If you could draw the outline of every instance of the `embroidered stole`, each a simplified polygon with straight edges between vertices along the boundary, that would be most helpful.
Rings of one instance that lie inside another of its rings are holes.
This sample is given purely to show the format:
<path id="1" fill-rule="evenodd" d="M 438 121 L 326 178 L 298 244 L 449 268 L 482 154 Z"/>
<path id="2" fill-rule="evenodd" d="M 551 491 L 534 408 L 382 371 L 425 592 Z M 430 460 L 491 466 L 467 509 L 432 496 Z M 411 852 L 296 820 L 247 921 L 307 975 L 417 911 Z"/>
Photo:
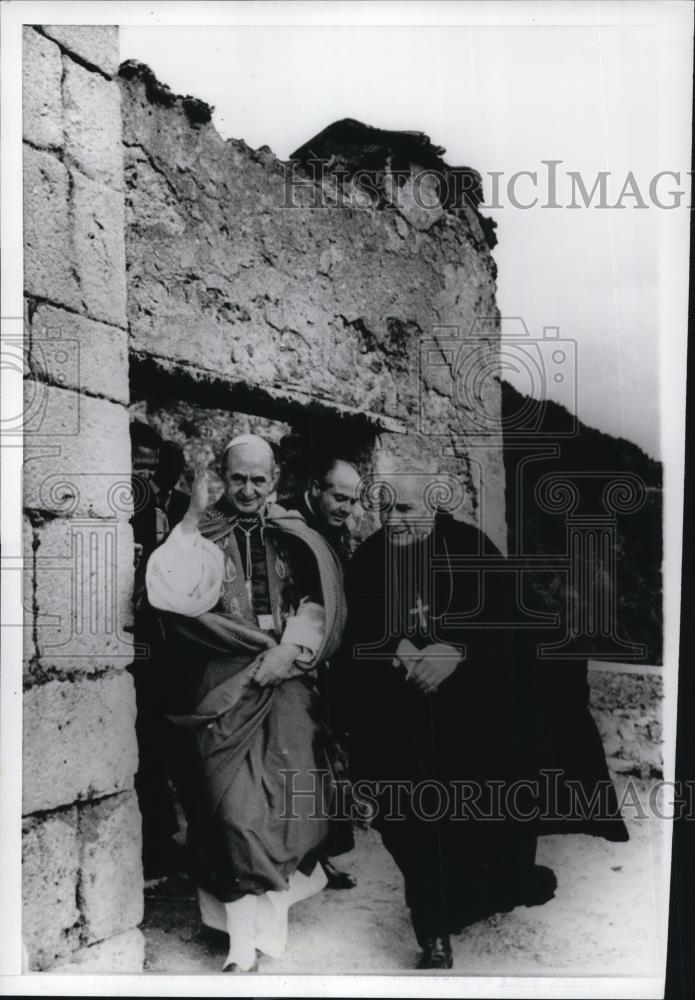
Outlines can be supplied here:
<path id="1" fill-rule="evenodd" d="M 244 573 L 244 564 L 234 530 L 230 523 L 230 531 L 223 537 L 215 541 L 223 550 L 225 558 L 225 570 L 220 601 L 221 610 L 239 616 L 245 621 L 266 631 L 270 631 L 278 641 L 282 633 L 287 615 L 284 605 L 285 587 L 289 579 L 289 568 L 287 562 L 264 533 L 264 545 L 266 556 L 265 565 L 272 618 L 272 629 L 267 627 L 263 615 L 257 616 L 254 612 L 249 591 Z"/>

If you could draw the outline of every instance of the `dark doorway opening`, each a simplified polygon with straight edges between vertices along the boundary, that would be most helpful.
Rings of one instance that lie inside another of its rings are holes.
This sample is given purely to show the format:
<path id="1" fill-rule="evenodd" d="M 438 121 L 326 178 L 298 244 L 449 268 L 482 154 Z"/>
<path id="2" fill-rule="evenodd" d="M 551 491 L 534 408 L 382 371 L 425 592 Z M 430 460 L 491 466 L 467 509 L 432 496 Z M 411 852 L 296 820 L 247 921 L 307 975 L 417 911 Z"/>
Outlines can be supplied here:
<path id="1" fill-rule="evenodd" d="M 131 432 L 136 511 L 133 522 L 136 545 L 135 632 L 137 654 L 132 668 L 138 705 L 137 732 L 141 760 L 136 782 L 143 823 L 143 860 L 146 880 L 171 875 L 185 868 L 185 817 L 173 762 L 175 741 L 162 709 L 162 693 L 166 688 L 167 665 L 163 658 L 157 620 L 144 598 L 144 572 L 148 556 L 186 511 L 194 469 L 201 464 L 207 466 L 211 503 L 216 502 L 223 490 L 221 459 L 228 441 L 240 433 L 258 433 L 272 444 L 281 471 L 276 500 L 304 490 L 316 466 L 330 455 L 352 461 L 363 475 L 372 470 L 372 456 L 381 428 L 370 417 L 325 401 L 297 399 L 291 393 L 232 384 L 214 377 L 202 378 L 199 372 L 151 358 L 131 356 Z M 142 517 L 142 504 L 153 506 L 151 486 L 162 454 L 175 455 L 168 487 L 172 501 L 164 515 Z M 352 526 L 357 537 L 370 533 L 373 527 L 367 519 Z"/>

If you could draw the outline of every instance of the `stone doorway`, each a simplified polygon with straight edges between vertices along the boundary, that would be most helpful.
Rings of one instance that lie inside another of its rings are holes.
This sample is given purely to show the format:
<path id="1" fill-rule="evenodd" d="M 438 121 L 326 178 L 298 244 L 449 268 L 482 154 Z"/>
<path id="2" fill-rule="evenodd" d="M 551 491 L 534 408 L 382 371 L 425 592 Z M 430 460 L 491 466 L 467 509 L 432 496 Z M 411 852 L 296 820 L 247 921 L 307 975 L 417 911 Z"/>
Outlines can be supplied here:
<path id="1" fill-rule="evenodd" d="M 185 466 L 176 487 L 189 493 L 194 465 L 203 460 L 208 466 L 211 501 L 216 500 L 222 491 L 220 460 L 229 440 L 239 433 L 257 433 L 271 443 L 281 470 L 277 493 L 279 501 L 304 487 L 317 463 L 333 454 L 353 462 L 364 476 L 372 470 L 374 453 L 381 429 L 362 414 L 334 406 L 303 406 L 294 401 L 268 398 L 266 393 L 236 386 L 232 389 L 217 382 L 205 383 L 195 378 L 186 378 L 182 371 L 161 373 L 152 381 L 150 365 L 131 366 L 130 422 L 149 427 L 151 440 L 173 442 L 183 450 Z M 151 456 L 141 456 L 133 443 L 133 471 L 137 475 L 151 464 Z"/>
<path id="2" fill-rule="evenodd" d="M 351 460 L 363 474 L 370 472 L 379 431 L 360 416 L 330 411 L 321 413 L 272 400 L 237 386 L 233 391 L 219 382 L 187 377 L 184 370 L 152 372 L 152 364 L 131 364 L 130 421 L 134 477 L 135 607 L 135 659 L 130 671 L 134 678 L 138 711 L 136 726 L 139 749 L 139 768 L 135 780 L 142 820 L 144 877 L 148 881 L 175 873 L 181 864 L 185 839 L 185 820 L 176 786 L 176 764 L 167 758 L 172 736 L 161 706 L 162 686 L 166 684 L 166 665 L 157 654 L 160 645 L 155 618 L 143 603 L 144 569 L 150 553 L 185 512 L 195 467 L 202 462 L 207 467 L 211 504 L 223 493 L 221 461 L 227 441 L 239 433 L 258 433 L 271 443 L 282 472 L 276 493 L 279 501 L 303 489 L 318 461 L 332 454 Z M 163 528 L 156 518 L 140 515 L 152 497 L 147 483 L 155 469 L 163 445 L 176 446 L 182 467 L 179 477 L 169 485 L 178 493 L 176 511 Z M 373 530 L 369 513 L 350 526 L 357 538 Z"/>

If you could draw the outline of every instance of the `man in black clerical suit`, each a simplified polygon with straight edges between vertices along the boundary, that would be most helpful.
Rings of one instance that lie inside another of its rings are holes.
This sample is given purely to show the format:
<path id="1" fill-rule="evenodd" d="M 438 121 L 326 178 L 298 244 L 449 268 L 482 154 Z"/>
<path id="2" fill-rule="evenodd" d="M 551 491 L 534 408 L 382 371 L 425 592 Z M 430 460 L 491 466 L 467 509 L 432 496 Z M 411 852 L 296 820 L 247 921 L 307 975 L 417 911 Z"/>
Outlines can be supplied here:
<path id="1" fill-rule="evenodd" d="M 357 501 L 357 491 L 361 476 L 352 464 L 340 458 L 330 457 L 323 460 L 316 468 L 307 489 L 281 501 L 286 509 L 299 511 L 309 526 L 320 533 L 336 553 L 344 569 L 351 555 L 351 541 L 347 521 Z"/>
<path id="2" fill-rule="evenodd" d="M 453 967 L 449 934 L 492 913 L 544 902 L 554 894 L 556 880 L 551 870 L 535 865 L 536 833 L 523 818 L 530 809 L 526 783 L 534 778 L 533 736 L 526 722 L 532 717 L 528 665 L 515 656 L 515 577 L 490 539 L 476 528 L 433 510 L 427 503 L 431 482 L 429 477 L 412 473 L 386 477 L 386 489 L 392 497 L 382 512 L 382 527 L 357 549 L 346 574 L 348 617 L 340 663 L 351 736 L 349 751 L 356 796 L 367 787 L 374 810 L 373 824 L 402 872 L 415 934 L 422 949 L 418 969 L 449 969 Z"/>
<path id="3" fill-rule="evenodd" d="M 356 504 L 360 475 L 352 464 L 341 458 L 329 457 L 324 459 L 316 466 L 306 489 L 280 502 L 284 508 L 300 512 L 308 525 L 320 534 L 331 545 L 345 571 L 352 553 L 351 537 L 347 522 Z M 353 876 L 337 868 L 325 854 L 320 860 L 328 879 L 328 887 L 332 889 L 351 889 L 357 884 Z M 334 702 L 332 686 L 327 675 L 328 668 L 325 664 L 319 676 L 327 717 L 326 722 L 333 728 Z M 341 843 L 341 854 L 346 845 Z"/>
<path id="4" fill-rule="evenodd" d="M 191 498 L 176 487 L 185 463 L 183 451 L 175 442 L 162 440 L 156 429 L 137 419 L 131 423 L 134 475 L 134 512 L 132 524 L 137 556 L 134 593 L 135 624 L 134 635 L 139 654 L 130 669 L 135 684 L 137 708 L 136 729 L 139 753 L 139 764 L 135 782 L 142 819 L 143 865 L 146 879 L 162 876 L 179 869 L 183 862 L 182 851 L 173 838 L 180 828 L 168 778 L 174 779 L 184 808 L 186 804 L 185 783 L 180 774 L 177 731 L 165 717 L 162 696 L 162 673 L 166 674 L 166 664 L 162 662 L 163 650 L 162 635 L 156 614 L 147 601 L 144 579 L 147 559 L 186 513 Z"/>

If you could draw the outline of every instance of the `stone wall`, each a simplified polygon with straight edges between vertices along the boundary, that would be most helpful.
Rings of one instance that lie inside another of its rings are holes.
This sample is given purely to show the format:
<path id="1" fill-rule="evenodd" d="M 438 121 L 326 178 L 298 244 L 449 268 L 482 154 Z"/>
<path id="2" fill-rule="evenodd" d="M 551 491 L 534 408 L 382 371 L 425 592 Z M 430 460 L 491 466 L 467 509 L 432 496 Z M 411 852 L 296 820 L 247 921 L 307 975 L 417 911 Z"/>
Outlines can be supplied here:
<path id="1" fill-rule="evenodd" d="M 25 383 L 24 553 L 25 581 L 23 801 L 23 937 L 31 970 L 124 972 L 142 969 L 142 884 L 139 813 L 132 783 L 137 761 L 134 690 L 125 668 L 133 659 L 130 625 L 133 555 L 129 485 L 131 463 L 127 406 L 129 399 L 125 272 L 123 168 L 120 92 L 114 77 L 118 63 L 118 35 L 116 27 L 41 26 L 24 28 L 23 77 L 25 349 L 28 361 Z"/>
<path id="2" fill-rule="evenodd" d="M 257 413 L 298 426 L 301 434 L 324 432 L 342 443 L 360 422 L 377 435 L 375 456 L 395 457 L 395 470 L 406 471 L 414 459 L 453 475 L 460 501 L 454 515 L 479 523 L 505 549 L 504 482 L 500 432 L 500 392 L 495 354 L 499 339 L 494 262 L 477 212 L 468 206 L 446 209 L 428 192 L 425 209 L 415 201 L 411 181 L 386 187 L 378 202 L 328 174 L 318 179 L 288 171 L 266 146 L 255 151 L 240 140 L 223 140 L 210 122 L 210 108 L 195 99 L 176 97 L 143 65 L 130 62 L 121 67 L 124 132 L 129 327 L 133 374 L 139 389 L 190 395 L 194 382 L 203 405 Z M 420 166 L 411 161 L 413 177 Z"/>
<path id="3" fill-rule="evenodd" d="M 590 706 L 602 740 L 609 768 L 613 775 L 623 774 L 646 779 L 663 779 L 663 670 L 657 667 L 589 661 Z"/>

